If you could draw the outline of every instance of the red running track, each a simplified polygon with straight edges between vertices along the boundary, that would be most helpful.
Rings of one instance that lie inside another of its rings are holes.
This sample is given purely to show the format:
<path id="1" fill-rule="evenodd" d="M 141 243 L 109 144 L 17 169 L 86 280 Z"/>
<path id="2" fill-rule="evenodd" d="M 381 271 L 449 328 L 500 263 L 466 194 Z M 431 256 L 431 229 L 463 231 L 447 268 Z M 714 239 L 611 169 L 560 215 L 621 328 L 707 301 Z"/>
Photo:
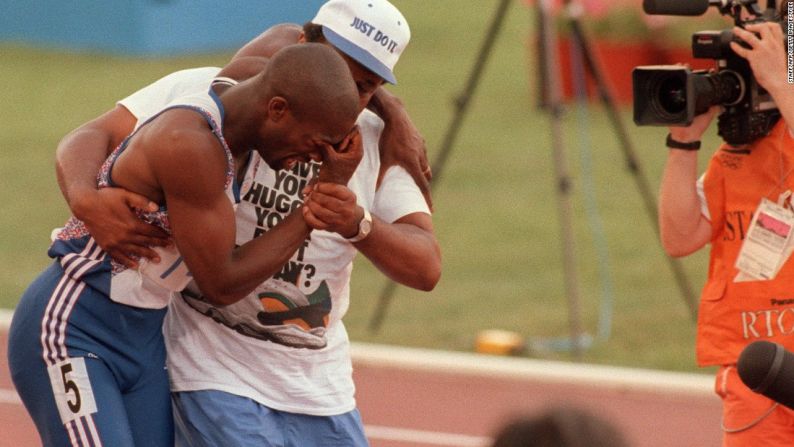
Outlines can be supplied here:
<path id="1" fill-rule="evenodd" d="M 719 446 L 721 442 L 721 403 L 712 390 L 713 379 L 709 376 L 516 359 L 497 358 L 471 354 L 434 353 L 427 351 L 355 345 L 353 357 L 357 359 L 355 374 L 360 409 L 366 426 L 402 427 L 426 431 L 489 437 L 510 417 L 538 411 L 549 406 L 569 404 L 588 409 L 614 423 L 634 447 L 694 447 Z M 372 447 L 400 447 L 463 444 L 414 444 L 372 439 Z"/>
<path id="2" fill-rule="evenodd" d="M 525 360 L 362 345 L 354 346 L 355 376 L 359 406 L 373 447 L 486 447 L 491 436 L 506 419 L 517 414 L 533 412 L 551 405 L 567 403 L 590 409 L 614 423 L 635 447 L 657 447 L 718 446 L 720 442 L 720 402 L 709 390 L 711 378 L 701 376 Z M 6 336 L 4 331 L 0 339 L 0 447 L 40 446 L 33 424 L 13 392 L 6 361 Z"/>

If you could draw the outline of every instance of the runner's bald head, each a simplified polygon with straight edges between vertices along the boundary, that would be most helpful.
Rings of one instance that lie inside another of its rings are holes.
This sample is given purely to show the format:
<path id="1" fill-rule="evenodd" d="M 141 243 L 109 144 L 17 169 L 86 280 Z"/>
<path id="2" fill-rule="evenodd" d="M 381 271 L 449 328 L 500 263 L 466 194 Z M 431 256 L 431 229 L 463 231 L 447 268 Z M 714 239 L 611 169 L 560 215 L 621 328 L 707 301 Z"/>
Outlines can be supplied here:
<path id="1" fill-rule="evenodd" d="M 287 102 L 292 113 L 299 120 L 354 121 L 359 112 L 358 92 L 347 64 L 337 52 L 326 45 L 309 43 L 288 46 L 276 53 L 261 76 L 262 87 L 266 92 L 268 97 L 283 97 Z"/>

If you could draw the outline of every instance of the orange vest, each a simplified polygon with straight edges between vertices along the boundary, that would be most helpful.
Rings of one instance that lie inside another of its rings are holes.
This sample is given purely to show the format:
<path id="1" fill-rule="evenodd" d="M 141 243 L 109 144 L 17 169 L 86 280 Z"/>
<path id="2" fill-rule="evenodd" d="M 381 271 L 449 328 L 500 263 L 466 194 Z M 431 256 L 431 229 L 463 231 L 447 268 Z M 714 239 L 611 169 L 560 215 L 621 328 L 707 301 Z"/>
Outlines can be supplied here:
<path id="1" fill-rule="evenodd" d="M 794 141 L 787 130 L 784 120 L 780 119 L 769 135 L 753 143 L 750 150 L 739 150 L 723 145 L 711 158 L 704 180 L 704 189 L 711 218 L 712 230 L 710 261 L 707 281 L 703 290 L 699 307 L 696 346 L 698 364 L 702 366 L 734 364 L 746 344 L 762 339 L 780 343 L 789 350 L 794 350 L 794 257 L 790 257 L 773 280 L 763 281 L 733 282 L 738 272 L 734 265 L 753 215 L 763 196 L 776 203 L 780 194 L 788 189 L 794 191 Z"/>

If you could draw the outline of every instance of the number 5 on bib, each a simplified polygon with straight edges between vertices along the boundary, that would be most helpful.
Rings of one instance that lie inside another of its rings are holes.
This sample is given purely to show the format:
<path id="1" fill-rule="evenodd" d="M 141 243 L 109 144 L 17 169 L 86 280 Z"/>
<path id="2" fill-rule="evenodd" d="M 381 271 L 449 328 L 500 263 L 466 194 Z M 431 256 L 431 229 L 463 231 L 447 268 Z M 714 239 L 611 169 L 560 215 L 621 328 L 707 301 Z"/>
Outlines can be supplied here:
<path id="1" fill-rule="evenodd" d="M 61 419 L 64 424 L 80 417 L 89 415 L 97 411 L 94 395 L 83 358 L 70 358 L 48 367 L 48 371 L 54 396 Z"/>

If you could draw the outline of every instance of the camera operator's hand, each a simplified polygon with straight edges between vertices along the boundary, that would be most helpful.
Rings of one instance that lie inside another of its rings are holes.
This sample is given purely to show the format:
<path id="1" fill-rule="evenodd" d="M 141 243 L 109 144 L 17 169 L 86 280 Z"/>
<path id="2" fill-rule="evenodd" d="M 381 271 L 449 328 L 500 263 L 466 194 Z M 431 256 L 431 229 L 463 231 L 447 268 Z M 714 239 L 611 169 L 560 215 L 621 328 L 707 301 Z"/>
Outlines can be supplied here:
<path id="1" fill-rule="evenodd" d="M 722 108 L 719 106 L 712 106 L 706 112 L 696 116 L 691 124 L 685 127 L 675 126 L 669 127 L 670 134 L 673 139 L 680 142 L 687 143 L 701 140 L 702 135 L 703 135 L 713 119 L 717 115 Z"/>
<path id="2" fill-rule="evenodd" d="M 783 32 L 780 26 L 775 23 L 763 23 L 747 25 L 747 30 L 735 28 L 734 33 L 752 48 L 748 49 L 735 43 L 731 43 L 732 50 L 748 61 L 758 83 L 767 90 L 775 102 L 789 128 L 790 133 L 794 136 L 794 89 L 788 83 L 788 76 L 787 63 Z"/>
<path id="3" fill-rule="evenodd" d="M 735 42 L 730 43 L 731 47 L 734 52 L 748 61 L 758 83 L 773 95 L 786 88 L 787 78 L 786 52 L 784 46 L 784 37 L 780 24 L 768 22 L 764 23 L 746 25 L 746 29 L 737 27 L 733 28 L 734 35 L 744 41 L 751 48 L 746 48 Z"/>

